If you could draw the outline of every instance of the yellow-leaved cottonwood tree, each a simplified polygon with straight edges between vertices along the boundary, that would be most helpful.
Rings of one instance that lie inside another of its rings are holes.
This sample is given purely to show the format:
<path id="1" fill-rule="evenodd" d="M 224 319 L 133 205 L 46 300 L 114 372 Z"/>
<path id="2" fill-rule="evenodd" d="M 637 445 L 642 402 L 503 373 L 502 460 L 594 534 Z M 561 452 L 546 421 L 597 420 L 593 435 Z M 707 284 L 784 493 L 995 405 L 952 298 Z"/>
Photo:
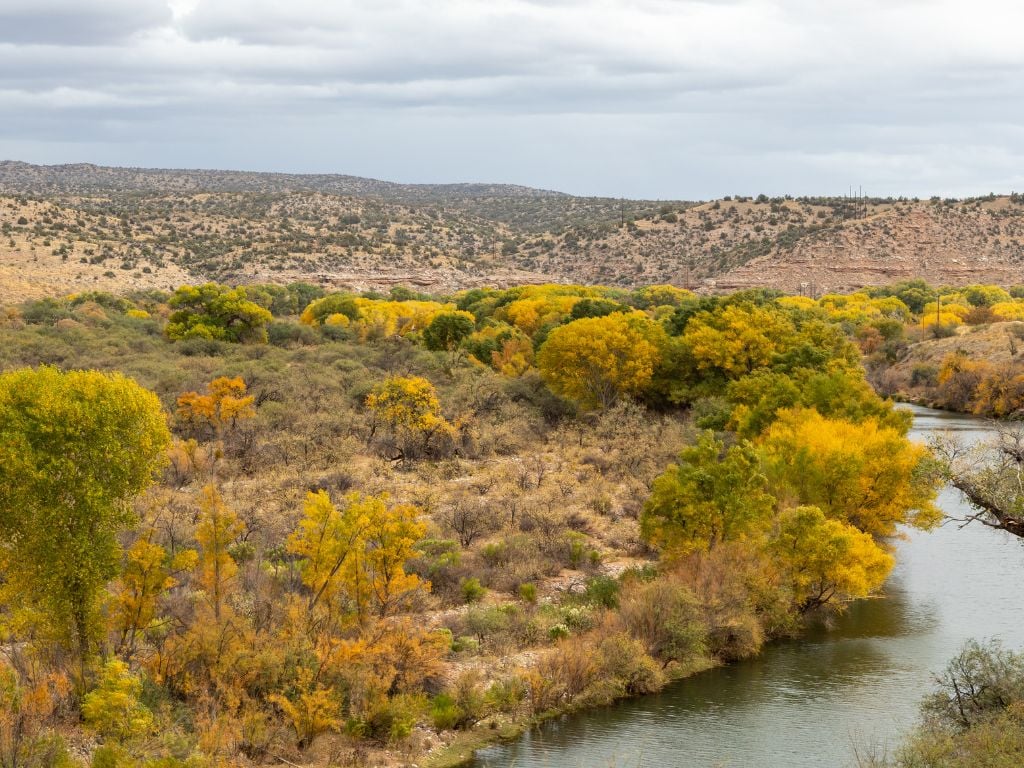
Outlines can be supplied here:
<path id="1" fill-rule="evenodd" d="M 662 326 L 641 313 L 617 313 L 606 316 L 580 319 L 554 329 L 541 348 L 537 358 L 538 369 L 548 386 L 558 394 L 574 401 L 583 409 L 606 409 L 623 395 L 639 395 L 649 386 L 664 355 L 669 340 Z"/>
<path id="2" fill-rule="evenodd" d="M 815 409 L 797 409 L 781 410 L 778 420 L 768 428 L 760 448 L 770 485 L 776 496 L 800 504 L 818 506 L 827 517 L 849 523 L 877 538 L 895 535 L 897 524 L 908 523 L 924 529 L 934 525 L 942 516 L 933 503 L 937 480 L 936 474 L 929 471 L 929 455 L 925 447 L 909 442 L 897 429 L 881 426 L 873 417 L 858 423 L 822 417 Z"/>
<path id="3" fill-rule="evenodd" d="M 81 660 L 90 655 L 99 627 L 97 608 L 104 585 L 118 573 L 120 562 L 118 535 L 134 520 L 130 501 L 148 487 L 163 462 L 170 438 L 165 415 L 156 396 L 125 376 L 94 371 L 62 371 L 46 366 L 0 374 L 0 543 L 0 559 L 5 579 L 3 599 L 17 609 L 43 613 L 39 628 L 54 632 L 54 639 L 68 643 Z"/>
<path id="4" fill-rule="evenodd" d="M 786 581 L 793 591 L 793 602 L 802 613 L 821 606 L 833 600 L 865 597 L 880 587 L 893 567 L 895 559 L 869 535 L 846 523 L 828 518 L 817 507 L 804 506 L 781 512 L 776 530 L 769 544 L 769 550 Z"/>
<path id="5" fill-rule="evenodd" d="M 439 443 L 444 438 L 451 438 L 454 433 L 452 425 L 444 418 L 436 391 L 432 383 L 423 377 L 390 376 L 374 389 L 364 401 L 376 418 L 371 431 L 375 432 L 379 423 L 386 427 L 394 441 L 394 447 L 397 453 L 394 459 L 403 461 L 430 452 L 433 443 Z"/>
<path id="6" fill-rule="evenodd" d="M 302 558 L 301 567 L 303 581 L 311 591 L 308 608 L 311 613 L 318 604 L 326 605 L 329 614 L 339 607 L 349 610 L 361 624 L 374 615 L 383 618 L 397 612 L 417 589 L 430 587 L 416 576 L 405 572 L 405 562 L 414 555 L 414 546 L 424 535 L 427 526 L 420 520 L 420 510 L 410 505 L 389 505 L 388 495 L 373 496 L 351 493 L 346 496 L 340 509 L 333 504 L 325 491 L 308 494 L 300 525 L 289 539 L 288 550 Z"/>

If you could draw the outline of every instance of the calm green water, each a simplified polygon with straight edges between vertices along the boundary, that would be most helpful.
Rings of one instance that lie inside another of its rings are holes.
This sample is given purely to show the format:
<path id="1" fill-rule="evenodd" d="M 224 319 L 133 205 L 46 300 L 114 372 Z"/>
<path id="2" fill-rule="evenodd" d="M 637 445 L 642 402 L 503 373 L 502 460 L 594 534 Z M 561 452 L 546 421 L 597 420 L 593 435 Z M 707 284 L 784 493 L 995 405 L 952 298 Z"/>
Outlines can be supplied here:
<path id="1" fill-rule="evenodd" d="M 886 586 L 884 597 L 856 603 L 830 632 L 815 632 L 797 642 L 772 645 L 758 658 L 683 680 L 660 694 L 553 721 L 512 744 L 481 751 L 475 768 L 666 768 L 670 766 L 788 768 L 854 765 L 855 749 L 892 747 L 915 721 L 919 699 L 930 689 L 933 671 L 940 670 L 967 638 L 998 637 L 1011 647 L 1024 647 L 1024 604 L 1018 587 L 1024 576 L 1024 542 L 976 524 L 961 530 L 949 524 L 931 533 L 912 532 L 898 547 L 898 564 Z M 935 431 L 952 430 L 971 440 L 986 436 L 985 423 L 975 419 L 917 408 L 913 438 L 922 440 Z M 940 507 L 954 515 L 963 509 L 956 493 L 948 490 L 939 498 Z"/>

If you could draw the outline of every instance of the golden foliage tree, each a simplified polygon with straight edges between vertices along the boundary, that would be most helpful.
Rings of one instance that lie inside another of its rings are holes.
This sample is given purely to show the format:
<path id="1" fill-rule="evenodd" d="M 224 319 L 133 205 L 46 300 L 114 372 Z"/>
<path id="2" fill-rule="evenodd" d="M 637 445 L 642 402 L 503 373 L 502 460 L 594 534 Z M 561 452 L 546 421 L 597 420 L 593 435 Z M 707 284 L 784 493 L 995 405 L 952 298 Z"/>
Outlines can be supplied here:
<path id="1" fill-rule="evenodd" d="M 430 451 L 432 444 L 452 436 L 453 428 L 443 416 L 435 388 L 427 379 L 420 377 L 391 376 L 373 389 L 366 399 L 366 405 L 375 415 L 374 433 L 379 422 L 388 429 L 394 439 L 398 454 L 397 459 L 405 460 Z"/>
<path id="2" fill-rule="evenodd" d="M 682 337 L 683 342 L 693 359 L 697 370 L 705 373 L 718 372 L 729 378 L 745 375 L 769 364 L 785 338 L 793 334 L 793 326 L 786 316 L 770 308 L 752 306 L 730 305 L 718 312 L 702 312 L 689 320 Z"/>
<path id="3" fill-rule="evenodd" d="M 792 590 L 794 603 L 801 613 L 834 602 L 867 596 L 879 588 L 890 572 L 894 563 L 893 557 L 876 543 L 872 536 L 846 523 L 828 517 L 817 507 L 804 506 L 782 512 L 768 549 L 783 577 Z"/>
<path id="4" fill-rule="evenodd" d="M 254 396 L 247 395 L 247 385 L 241 377 L 219 377 L 209 382 L 205 395 L 194 391 L 184 393 L 177 398 L 177 418 L 181 423 L 194 427 L 208 427 L 218 434 L 227 428 L 232 427 L 239 421 L 255 417 Z"/>
<path id="5" fill-rule="evenodd" d="M 651 383 L 667 344 L 667 336 L 661 326 L 642 313 L 616 313 L 601 317 L 580 319 L 554 329 L 548 336 L 537 357 L 539 371 L 552 390 L 587 409 L 607 408 L 623 395 L 641 395 Z"/>
<path id="6" fill-rule="evenodd" d="M 118 651 L 128 658 L 134 653 L 139 633 L 151 627 L 157 619 L 159 599 L 164 593 L 178 584 L 176 574 L 196 567 L 197 553 L 193 550 L 182 550 L 171 559 L 163 547 L 153 541 L 154 532 L 151 528 L 128 548 L 122 573 L 114 587 L 111 611 L 111 621 L 117 637 L 116 646 Z"/>
<path id="7" fill-rule="evenodd" d="M 230 593 L 238 568 L 237 564 L 229 549 L 246 528 L 233 510 L 225 504 L 219 492 L 212 484 L 203 489 L 201 497 L 201 510 L 196 530 L 196 538 L 200 546 L 199 571 L 199 582 L 204 589 L 216 619 L 220 619 L 224 600 Z"/>
<path id="8" fill-rule="evenodd" d="M 307 495 L 303 517 L 288 543 L 288 550 L 302 558 L 301 567 L 303 581 L 311 591 L 309 611 L 322 601 L 331 609 L 340 599 L 362 624 L 372 616 L 384 618 L 402 609 L 417 590 L 429 587 L 416 576 L 405 572 L 405 563 L 414 555 L 414 546 L 425 534 L 425 524 L 419 520 L 420 510 L 410 505 L 389 505 L 388 495 L 366 496 L 354 492 L 347 495 L 340 510 L 332 504 L 326 492 L 321 491 Z"/>
<path id="9" fill-rule="evenodd" d="M 104 664 L 98 686 L 83 698 L 82 705 L 82 716 L 88 726 L 104 736 L 127 739 L 144 735 L 152 729 L 154 721 L 152 713 L 139 699 L 142 691 L 142 682 L 139 677 L 131 673 L 126 663 L 118 659 L 111 659 Z"/>
<path id="10" fill-rule="evenodd" d="M 134 520 L 129 502 L 149 485 L 162 462 L 170 438 L 164 414 L 155 395 L 124 376 L 93 371 L 60 372 L 53 367 L 13 371 L 0 375 L 0 542 L 0 554 L 5 580 L 3 596 L 21 607 L 41 608 L 61 637 L 73 639 L 80 657 L 88 654 L 98 626 L 96 609 L 102 587 L 117 574 L 120 556 L 118 534 Z"/>
<path id="11" fill-rule="evenodd" d="M 303 667 L 299 672 L 296 684 L 296 692 L 291 699 L 281 694 L 272 694 L 267 699 L 278 706 L 290 722 L 295 732 L 299 749 L 307 749 L 317 736 L 331 730 L 335 730 L 341 725 L 340 706 L 332 689 L 316 682 L 313 670 Z"/>
<path id="12" fill-rule="evenodd" d="M 907 523 L 927 529 L 941 517 L 933 503 L 936 487 L 935 477 L 928 469 L 928 453 L 925 447 L 908 442 L 897 429 L 880 426 L 874 418 L 857 424 L 838 419 L 827 419 L 811 409 L 788 409 L 780 412 L 778 420 L 768 429 L 760 448 L 766 472 L 777 497 L 786 502 L 817 506 L 830 518 L 849 523 L 876 537 L 893 536 L 899 523 Z"/>

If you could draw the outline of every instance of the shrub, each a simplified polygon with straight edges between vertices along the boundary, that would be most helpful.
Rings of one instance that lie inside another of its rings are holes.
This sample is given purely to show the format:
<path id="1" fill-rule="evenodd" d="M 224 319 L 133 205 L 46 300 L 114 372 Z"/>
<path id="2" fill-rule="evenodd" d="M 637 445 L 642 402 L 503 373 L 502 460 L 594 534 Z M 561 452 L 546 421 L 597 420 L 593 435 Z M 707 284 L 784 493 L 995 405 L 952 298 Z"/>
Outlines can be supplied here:
<path id="1" fill-rule="evenodd" d="M 637 695 L 651 693 L 659 690 L 665 685 L 665 676 L 657 662 L 645 651 L 642 643 L 623 632 L 616 632 L 600 640 L 599 649 L 603 673 L 606 677 L 616 680 L 621 687 L 622 693 L 629 695 Z"/>
<path id="2" fill-rule="evenodd" d="M 528 603 L 535 603 L 537 599 L 537 589 L 535 584 L 531 583 L 521 583 L 518 588 L 518 593 L 521 599 Z"/>
<path id="3" fill-rule="evenodd" d="M 587 584 L 585 595 L 587 602 L 609 609 L 613 609 L 618 607 L 620 589 L 621 585 L 617 579 L 608 576 L 600 575 L 591 579 Z"/>
<path id="4" fill-rule="evenodd" d="M 665 663 L 672 661 L 682 661 L 707 653 L 708 629 L 705 623 L 700 604 L 690 589 L 671 576 L 646 583 L 631 582 L 623 589 L 620 599 L 620 616 L 630 634 L 641 642 L 649 654 Z"/>
<path id="5" fill-rule="evenodd" d="M 82 704 L 82 715 L 86 724 L 102 735 L 123 739 L 143 736 L 151 730 L 153 725 L 153 714 L 138 700 L 142 690 L 142 681 L 130 672 L 127 665 L 122 661 L 115 659 L 104 664 L 98 687 L 84 697 Z"/>
<path id="6" fill-rule="evenodd" d="M 426 702 L 423 696 L 412 694 L 400 694 L 389 698 L 382 695 L 375 698 L 363 716 L 351 719 L 346 726 L 350 734 L 384 743 L 392 743 L 400 741 L 408 737 L 425 707 Z"/>
<path id="7" fill-rule="evenodd" d="M 436 696 L 431 703 L 430 714 L 431 720 L 436 730 L 449 730 L 457 728 L 461 720 L 462 714 L 453 697 L 442 692 Z"/>
<path id="8" fill-rule="evenodd" d="M 269 324 L 267 328 L 268 340 L 270 344 L 283 347 L 290 346 L 304 346 L 313 345 L 321 341 L 315 331 L 307 326 L 297 324 L 293 322 L 275 321 Z"/>
<path id="9" fill-rule="evenodd" d="M 485 698 L 487 705 L 498 711 L 510 714 L 514 714 L 519 711 L 529 692 L 526 682 L 522 677 L 516 675 L 494 681 L 488 689 Z"/>
<path id="10" fill-rule="evenodd" d="M 932 338 L 939 339 L 948 338 L 956 335 L 957 331 L 957 324 L 947 324 L 937 323 L 930 326 L 929 328 Z"/>
<path id="11" fill-rule="evenodd" d="M 45 298 L 26 304 L 21 310 L 21 317 L 27 323 L 41 325 L 54 325 L 58 320 L 72 318 L 72 313 L 64 303 L 56 299 Z"/>
<path id="12" fill-rule="evenodd" d="M 300 680 L 307 690 L 301 692 L 293 700 L 277 694 L 269 696 L 269 700 L 277 705 L 291 723 L 295 733 L 299 750 L 308 748 L 317 736 L 328 731 L 337 729 L 341 722 L 339 715 L 339 707 L 332 690 L 319 685 L 314 685 L 312 681 L 312 672 L 303 670 L 300 674 Z"/>
<path id="13" fill-rule="evenodd" d="M 571 633 L 568 627 L 564 623 L 559 623 L 551 626 L 548 631 L 548 637 L 552 640 L 558 640 L 569 637 Z"/>
<path id="14" fill-rule="evenodd" d="M 1024 655 L 1006 651 L 996 639 L 982 643 L 969 639 L 938 677 L 938 689 L 923 702 L 922 709 L 924 713 L 953 728 L 969 728 L 993 716 L 1015 702 L 1024 702 Z"/>
<path id="15" fill-rule="evenodd" d="M 911 372 L 910 386 L 915 387 L 935 387 L 938 383 L 938 370 L 936 366 L 925 364 L 915 364 Z"/>
<path id="16" fill-rule="evenodd" d="M 540 675 L 552 681 L 556 689 L 569 704 L 578 697 L 600 677 L 599 656 L 589 639 L 569 637 L 560 641 L 556 647 L 539 660 L 536 670 Z"/>
<path id="17" fill-rule="evenodd" d="M 462 580 L 460 586 L 461 591 L 464 602 L 469 603 L 475 603 L 480 601 L 486 595 L 486 589 L 481 584 L 480 580 L 476 577 L 469 577 Z"/>

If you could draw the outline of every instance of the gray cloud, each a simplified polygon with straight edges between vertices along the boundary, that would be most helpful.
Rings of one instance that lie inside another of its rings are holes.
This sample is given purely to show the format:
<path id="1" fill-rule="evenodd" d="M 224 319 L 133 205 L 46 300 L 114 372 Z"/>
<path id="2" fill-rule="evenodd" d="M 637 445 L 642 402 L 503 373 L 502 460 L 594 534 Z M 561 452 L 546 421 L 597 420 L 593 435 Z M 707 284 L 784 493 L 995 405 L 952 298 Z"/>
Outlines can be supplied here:
<path id="1" fill-rule="evenodd" d="M 92 2 L 77 0 L 5 0 L 0 5 L 0 43 L 72 45 L 93 45 L 122 40 L 144 30 L 160 27 L 173 21 L 171 11 L 165 0 L 99 0 Z"/>
<path id="2" fill-rule="evenodd" d="M 120 164 L 347 172 L 412 181 L 509 181 L 585 193 L 655 197 L 699 197 L 729 193 L 829 193 L 862 183 L 871 192 L 901 194 L 962 194 L 1023 187 L 1024 51 L 1017 38 L 1024 25 L 1024 7 L 1008 0 L 977 0 L 968 8 L 953 0 L 682 0 L 333 0 L 37 0 L 5 0 L 0 6 L 0 152 L 1 156 L 45 162 L 90 161 Z"/>

